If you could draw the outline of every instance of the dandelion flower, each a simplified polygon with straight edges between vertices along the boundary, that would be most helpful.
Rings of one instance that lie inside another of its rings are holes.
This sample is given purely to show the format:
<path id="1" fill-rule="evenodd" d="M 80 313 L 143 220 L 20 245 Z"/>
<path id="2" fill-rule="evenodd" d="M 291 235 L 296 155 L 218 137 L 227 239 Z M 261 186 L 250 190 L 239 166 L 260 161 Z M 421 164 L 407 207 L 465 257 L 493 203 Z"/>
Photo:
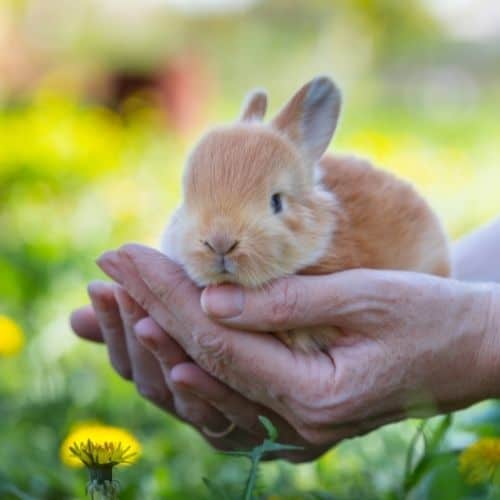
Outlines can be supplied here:
<path id="1" fill-rule="evenodd" d="M 460 471 L 468 483 L 473 484 L 489 482 L 492 482 L 497 474 L 500 474 L 500 438 L 482 438 L 463 451 L 459 458 L 459 463 Z"/>
<path id="2" fill-rule="evenodd" d="M 130 464 L 135 458 L 137 454 L 130 451 L 130 446 L 124 447 L 121 442 L 117 443 L 109 442 L 105 442 L 102 444 L 97 444 L 88 439 L 86 443 L 75 443 L 69 447 L 70 452 L 82 462 L 86 467 L 95 467 L 114 466 L 122 464 Z"/>
<path id="3" fill-rule="evenodd" d="M 62 444 L 60 449 L 61 459 L 65 464 L 71 467 L 82 467 L 87 464 L 69 448 L 73 447 L 77 450 L 86 450 L 89 439 L 92 443 L 94 447 L 90 450 L 93 454 L 93 462 L 101 464 L 115 462 L 114 466 L 125 463 L 133 463 L 139 456 L 141 449 L 140 443 L 137 440 L 131 433 L 124 429 L 92 422 L 88 422 L 79 424 L 71 429 L 70 432 Z M 118 448 L 122 451 L 126 450 L 126 459 L 120 458 Z M 89 461 L 92 459 L 88 458 L 85 460 Z"/>
<path id="4" fill-rule="evenodd" d="M 17 354 L 22 348 L 24 344 L 24 335 L 19 325 L 9 317 L 0 314 L 0 356 L 9 356 Z"/>
<path id="5" fill-rule="evenodd" d="M 83 423 L 73 428 L 62 444 L 60 452 L 62 461 L 67 465 L 73 467 L 85 466 L 89 473 L 89 482 L 87 491 L 92 499 L 116 499 L 118 492 L 118 483 L 113 481 L 112 472 L 114 466 L 134 463 L 137 459 L 141 449 L 140 444 L 132 434 L 125 430 L 120 428 L 93 423 Z"/>

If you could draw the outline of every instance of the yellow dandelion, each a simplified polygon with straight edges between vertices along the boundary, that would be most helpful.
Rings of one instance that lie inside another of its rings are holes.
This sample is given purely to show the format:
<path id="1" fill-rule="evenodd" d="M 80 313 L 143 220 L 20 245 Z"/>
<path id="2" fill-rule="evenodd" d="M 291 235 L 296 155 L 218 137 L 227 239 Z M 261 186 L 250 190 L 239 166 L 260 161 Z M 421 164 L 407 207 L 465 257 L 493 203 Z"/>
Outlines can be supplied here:
<path id="1" fill-rule="evenodd" d="M 130 451 L 131 445 L 124 447 L 121 443 L 105 442 L 101 444 L 92 442 L 89 438 L 86 443 L 74 443 L 69 449 L 73 456 L 78 458 L 85 466 L 90 467 L 110 466 L 111 467 L 122 464 L 130 464 L 135 458 L 137 453 Z"/>
<path id="2" fill-rule="evenodd" d="M 72 429 L 62 444 L 60 449 L 61 461 L 71 467 L 79 467 L 86 466 L 130 464 L 137 460 L 141 451 L 141 445 L 133 435 L 125 429 L 94 423 L 80 423 Z"/>
<path id="3" fill-rule="evenodd" d="M 460 471 L 468 483 L 474 484 L 494 481 L 495 475 L 500 474 L 500 438 L 482 438 L 463 451 L 459 458 L 459 463 Z"/>
<path id="4" fill-rule="evenodd" d="M 22 330 L 18 324 L 10 318 L 0 314 L 0 356 L 11 356 L 17 354 L 22 348 L 24 344 L 24 335 Z"/>
<path id="5" fill-rule="evenodd" d="M 72 429 L 62 444 L 60 452 L 62 461 L 71 467 L 86 466 L 89 474 L 89 480 L 86 491 L 92 500 L 118 500 L 119 484 L 113 478 L 113 467 L 122 464 L 130 464 L 136 461 L 141 450 L 140 444 L 133 435 L 124 429 L 95 423 L 81 423 Z"/>

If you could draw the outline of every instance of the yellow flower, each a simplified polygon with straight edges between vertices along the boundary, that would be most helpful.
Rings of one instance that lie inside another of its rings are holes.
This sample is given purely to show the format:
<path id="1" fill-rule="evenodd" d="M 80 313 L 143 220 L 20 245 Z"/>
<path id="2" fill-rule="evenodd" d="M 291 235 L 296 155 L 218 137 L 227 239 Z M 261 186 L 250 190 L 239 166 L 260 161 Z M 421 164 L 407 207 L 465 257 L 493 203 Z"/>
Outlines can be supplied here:
<path id="1" fill-rule="evenodd" d="M 463 451 L 459 458 L 459 464 L 460 470 L 467 482 L 474 484 L 488 482 L 493 480 L 496 474 L 500 474 L 500 438 L 482 438 Z"/>
<path id="2" fill-rule="evenodd" d="M 22 348 L 24 344 L 24 335 L 19 325 L 10 318 L 0 314 L 0 356 L 9 356 L 18 353 Z"/>
<path id="3" fill-rule="evenodd" d="M 108 465 L 112 466 L 122 464 L 129 464 L 136 461 L 141 451 L 140 443 L 137 440 L 131 433 L 123 429 L 115 427 L 103 425 L 98 423 L 82 423 L 72 429 L 62 444 L 60 450 L 61 460 L 67 465 L 72 467 Z"/>
<path id="4" fill-rule="evenodd" d="M 102 444 L 96 443 L 88 439 L 86 443 L 75 443 L 69 447 L 71 453 L 81 461 L 86 467 L 112 466 L 131 463 L 131 460 L 135 458 L 137 454 L 130 451 L 130 446 L 123 447 L 122 443 L 106 442 Z"/>

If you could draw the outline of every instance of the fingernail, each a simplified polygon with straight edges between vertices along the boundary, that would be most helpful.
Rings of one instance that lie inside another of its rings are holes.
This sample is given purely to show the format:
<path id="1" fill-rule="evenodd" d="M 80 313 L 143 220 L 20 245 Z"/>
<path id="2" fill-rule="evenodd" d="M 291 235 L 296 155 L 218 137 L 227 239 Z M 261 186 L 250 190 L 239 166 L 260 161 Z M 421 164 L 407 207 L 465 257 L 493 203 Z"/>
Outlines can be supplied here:
<path id="1" fill-rule="evenodd" d="M 186 384 L 185 373 L 185 371 L 178 364 L 171 369 L 169 373 L 169 377 L 172 382 L 177 385 L 181 385 L 186 388 L 188 388 L 190 384 Z"/>
<path id="2" fill-rule="evenodd" d="M 108 251 L 101 255 L 96 261 L 97 264 L 106 274 L 119 283 L 122 283 L 122 278 L 121 273 L 119 269 L 119 257 L 115 251 Z"/>
<path id="3" fill-rule="evenodd" d="M 229 318 L 237 316 L 241 314 L 244 306 L 244 295 L 243 291 L 240 287 L 233 285 L 220 285 L 222 286 L 208 287 L 203 291 L 201 298 L 201 306 L 205 313 L 211 316 L 221 318 Z"/>
<path id="4" fill-rule="evenodd" d="M 87 287 L 87 291 L 90 296 L 98 296 L 99 298 L 103 295 L 104 295 L 107 290 L 106 285 L 99 281 L 93 281 L 89 283 Z"/>
<path id="5" fill-rule="evenodd" d="M 153 330 L 151 324 L 151 319 L 146 317 L 139 320 L 134 326 L 134 331 L 139 341 L 152 351 L 158 351 L 158 346 L 155 339 L 153 337 Z"/>
<path id="6" fill-rule="evenodd" d="M 114 302 L 114 298 L 112 290 L 109 285 L 99 281 L 92 281 L 87 287 L 87 292 L 92 302 L 106 308 L 112 307 Z"/>

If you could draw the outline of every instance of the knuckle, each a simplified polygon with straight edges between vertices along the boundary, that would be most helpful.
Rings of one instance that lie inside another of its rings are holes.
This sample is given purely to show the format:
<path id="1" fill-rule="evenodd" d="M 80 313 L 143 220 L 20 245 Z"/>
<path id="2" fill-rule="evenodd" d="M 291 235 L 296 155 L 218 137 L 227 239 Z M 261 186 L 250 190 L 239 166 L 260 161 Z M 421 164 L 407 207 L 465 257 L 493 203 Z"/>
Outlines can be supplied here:
<path id="1" fill-rule="evenodd" d="M 133 299 L 129 297 L 124 303 L 122 311 L 122 318 L 124 322 L 132 323 L 137 321 L 138 318 L 144 316 L 144 312 L 140 305 Z"/>
<path id="2" fill-rule="evenodd" d="M 215 330 L 201 330 L 193 333 L 193 336 L 198 347 L 198 352 L 197 361 L 209 372 L 215 374 L 223 373 L 225 366 L 231 364 L 231 353 L 230 344 L 228 338 Z"/>
<path id="3" fill-rule="evenodd" d="M 300 313 L 300 298 L 298 289 L 291 278 L 285 278 L 280 284 L 278 290 L 273 294 L 274 296 L 271 303 L 271 317 L 270 319 L 272 327 L 277 330 L 285 328 L 292 317 L 293 318 Z"/>
<path id="4" fill-rule="evenodd" d="M 149 284 L 150 289 L 152 293 L 160 302 L 165 304 L 170 302 L 176 288 L 177 284 L 172 282 L 169 286 L 165 286 L 165 283 L 161 282 L 162 283 L 158 283 L 152 282 L 154 283 Z"/>
<path id="5" fill-rule="evenodd" d="M 169 269 L 166 273 L 164 270 L 164 276 L 161 276 L 161 280 L 159 279 L 148 284 L 153 294 L 161 303 L 166 304 L 173 302 L 177 294 L 183 295 L 181 290 L 186 284 L 187 280 L 182 268 L 177 268 Z"/>
<path id="6" fill-rule="evenodd" d="M 400 304 L 407 297 L 414 296 L 418 290 L 412 290 L 412 286 L 406 282 L 406 279 L 393 273 L 383 272 L 376 272 L 376 277 L 373 281 L 373 295 L 381 300 L 386 307 L 396 304 Z"/>
<path id="7" fill-rule="evenodd" d="M 120 321 L 120 312 L 117 303 L 113 295 L 105 300 L 96 299 L 92 296 L 92 302 L 95 313 L 99 323 L 101 327 L 103 326 L 107 327 L 109 323 L 110 324 L 115 324 Z"/>
<path id="8" fill-rule="evenodd" d="M 332 426 L 341 424 L 348 420 L 355 413 L 356 409 L 351 402 L 339 402 L 341 403 L 329 402 L 325 404 L 318 402 L 309 404 L 303 408 L 299 408 L 296 414 L 300 427 L 317 430 L 321 430 L 330 429 Z"/>
<path id="9" fill-rule="evenodd" d="M 321 427 L 324 423 L 324 417 L 319 415 L 314 411 L 304 411 L 299 413 L 299 417 L 301 421 L 302 425 L 301 426 L 305 428 L 312 429 L 317 429 Z"/>
<path id="10" fill-rule="evenodd" d="M 134 296 L 134 300 L 138 306 L 138 307 L 142 308 L 142 310 L 148 311 L 152 309 L 155 304 L 155 298 L 153 295 L 149 294 L 137 294 Z"/>
<path id="11" fill-rule="evenodd" d="M 294 426 L 297 430 L 302 429 L 318 429 L 324 421 L 317 416 L 316 416 L 314 411 L 312 411 L 308 408 L 296 407 L 294 413 L 294 420 L 293 422 Z"/>
<path id="12" fill-rule="evenodd" d="M 328 442 L 328 438 L 322 430 L 317 428 L 311 427 L 306 427 L 299 429 L 297 429 L 298 433 L 308 442 L 314 445 L 319 446 L 324 445 Z"/>
<path id="13" fill-rule="evenodd" d="M 330 412 L 319 411 L 303 408 L 297 408 L 294 417 L 292 424 L 298 434 L 306 441 L 311 444 L 320 446 L 328 443 L 330 436 L 333 423 L 336 420 Z"/>
<path id="14" fill-rule="evenodd" d="M 119 311 L 108 312 L 108 311 L 104 314 L 100 315 L 98 322 L 101 330 L 107 333 L 112 337 L 118 336 L 116 332 L 119 332 L 123 326 L 123 321 Z"/>

